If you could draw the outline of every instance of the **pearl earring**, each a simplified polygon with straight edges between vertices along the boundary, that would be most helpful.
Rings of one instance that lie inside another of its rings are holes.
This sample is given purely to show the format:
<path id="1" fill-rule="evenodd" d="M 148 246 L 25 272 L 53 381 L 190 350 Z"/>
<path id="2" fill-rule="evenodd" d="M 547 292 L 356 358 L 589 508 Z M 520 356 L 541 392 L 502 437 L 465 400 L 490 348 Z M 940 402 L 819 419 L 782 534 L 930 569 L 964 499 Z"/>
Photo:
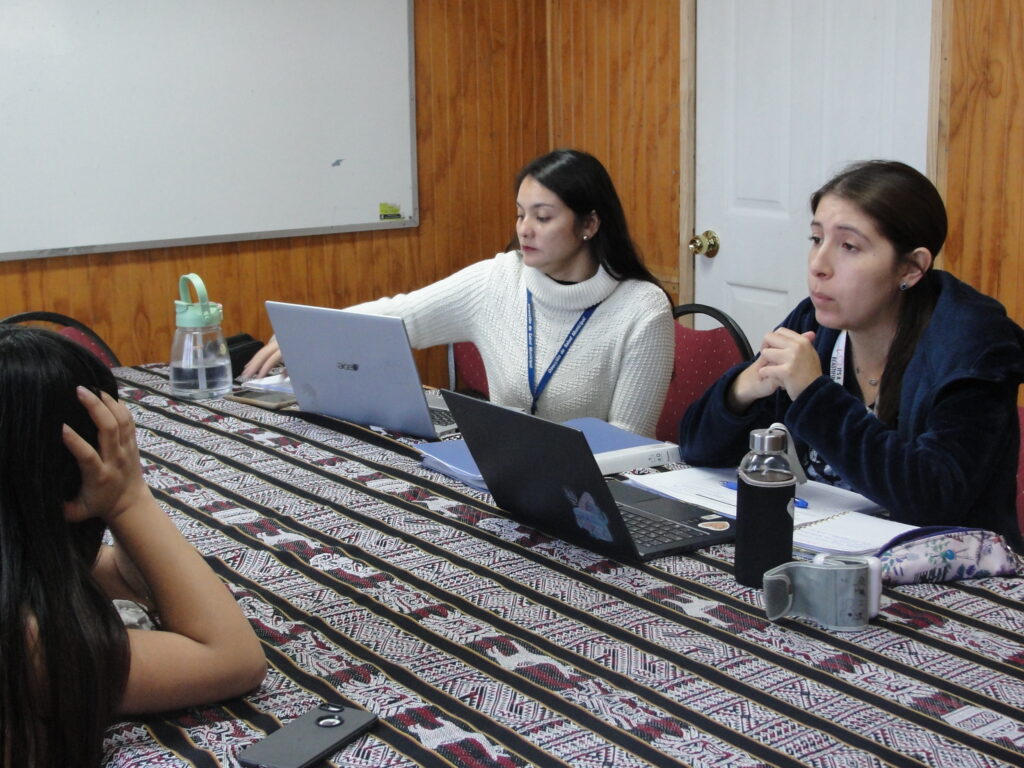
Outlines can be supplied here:
<path id="1" fill-rule="evenodd" d="M 900 292 L 904 292 L 908 290 L 909 286 L 906 281 L 904 281 L 899 284 L 899 290 Z"/>
<path id="2" fill-rule="evenodd" d="M 586 241 L 589 239 L 589 235 L 584 234 L 582 237 L 583 240 Z"/>

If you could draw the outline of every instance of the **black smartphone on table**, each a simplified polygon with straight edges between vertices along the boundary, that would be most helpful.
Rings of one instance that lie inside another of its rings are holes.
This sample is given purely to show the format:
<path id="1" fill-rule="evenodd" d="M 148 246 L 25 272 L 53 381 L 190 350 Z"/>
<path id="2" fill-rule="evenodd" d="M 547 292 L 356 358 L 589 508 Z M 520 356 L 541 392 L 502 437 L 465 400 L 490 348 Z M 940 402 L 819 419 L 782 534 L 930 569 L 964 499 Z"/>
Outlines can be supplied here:
<path id="1" fill-rule="evenodd" d="M 230 394 L 225 396 L 225 399 L 258 406 L 270 409 L 281 409 L 298 402 L 293 394 L 274 390 L 261 390 L 240 388 L 235 390 Z"/>
<path id="2" fill-rule="evenodd" d="M 325 702 L 240 751 L 237 756 L 241 765 L 247 768 L 308 768 L 337 751 L 372 727 L 378 720 L 376 715 L 367 711 L 329 702 Z"/>

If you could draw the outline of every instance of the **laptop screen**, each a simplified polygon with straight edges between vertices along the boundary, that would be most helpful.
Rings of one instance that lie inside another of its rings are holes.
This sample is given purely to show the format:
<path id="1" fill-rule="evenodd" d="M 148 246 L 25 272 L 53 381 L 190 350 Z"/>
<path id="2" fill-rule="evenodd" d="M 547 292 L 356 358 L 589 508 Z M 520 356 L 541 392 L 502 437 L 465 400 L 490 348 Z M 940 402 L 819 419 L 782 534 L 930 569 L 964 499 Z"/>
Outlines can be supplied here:
<path id="1" fill-rule="evenodd" d="M 267 310 L 288 371 L 299 406 L 303 409 L 364 425 L 374 425 L 396 432 L 435 440 L 436 436 L 402 318 L 365 314 L 344 310 L 267 301 Z"/>

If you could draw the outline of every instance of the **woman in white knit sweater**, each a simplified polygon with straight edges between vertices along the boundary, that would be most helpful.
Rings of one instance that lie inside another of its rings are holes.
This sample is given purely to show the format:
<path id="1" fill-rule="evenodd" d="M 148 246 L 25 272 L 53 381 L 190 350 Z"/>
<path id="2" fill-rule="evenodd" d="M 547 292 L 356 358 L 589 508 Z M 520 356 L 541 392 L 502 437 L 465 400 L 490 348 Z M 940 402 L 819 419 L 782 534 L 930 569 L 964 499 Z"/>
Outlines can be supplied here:
<path id="1" fill-rule="evenodd" d="M 517 176 L 517 224 L 513 250 L 475 264 L 423 289 L 351 307 L 355 311 L 403 317 L 413 347 L 420 348 L 461 341 L 474 341 L 483 358 L 491 401 L 519 407 L 557 421 L 590 415 L 638 433 L 653 435 L 671 374 L 674 338 L 670 299 L 641 261 L 630 237 L 623 209 L 608 173 L 595 157 L 575 150 L 557 150 L 529 162 Z M 273 339 L 248 364 L 242 376 L 264 375 L 282 359 Z"/>

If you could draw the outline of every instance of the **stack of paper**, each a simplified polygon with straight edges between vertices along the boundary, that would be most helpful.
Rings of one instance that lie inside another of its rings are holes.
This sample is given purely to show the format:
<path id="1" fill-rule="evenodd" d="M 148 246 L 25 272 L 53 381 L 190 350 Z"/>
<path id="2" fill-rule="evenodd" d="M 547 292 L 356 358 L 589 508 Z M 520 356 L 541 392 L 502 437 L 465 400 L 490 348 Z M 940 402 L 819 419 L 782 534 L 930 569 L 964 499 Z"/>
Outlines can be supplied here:
<path id="1" fill-rule="evenodd" d="M 272 391 L 284 392 L 294 394 L 292 384 L 286 373 L 282 373 L 256 379 L 250 379 L 244 382 L 244 388 L 255 390 Z"/>
<path id="2" fill-rule="evenodd" d="M 860 494 L 819 482 L 810 481 L 797 486 L 796 495 L 806 505 L 794 507 L 794 547 L 814 552 L 853 554 L 874 554 L 894 537 L 916 527 L 880 517 L 884 510 Z M 734 518 L 736 514 L 736 470 L 732 468 L 715 469 L 691 467 L 662 473 L 631 476 L 629 482 L 666 496 L 695 504 Z"/>

